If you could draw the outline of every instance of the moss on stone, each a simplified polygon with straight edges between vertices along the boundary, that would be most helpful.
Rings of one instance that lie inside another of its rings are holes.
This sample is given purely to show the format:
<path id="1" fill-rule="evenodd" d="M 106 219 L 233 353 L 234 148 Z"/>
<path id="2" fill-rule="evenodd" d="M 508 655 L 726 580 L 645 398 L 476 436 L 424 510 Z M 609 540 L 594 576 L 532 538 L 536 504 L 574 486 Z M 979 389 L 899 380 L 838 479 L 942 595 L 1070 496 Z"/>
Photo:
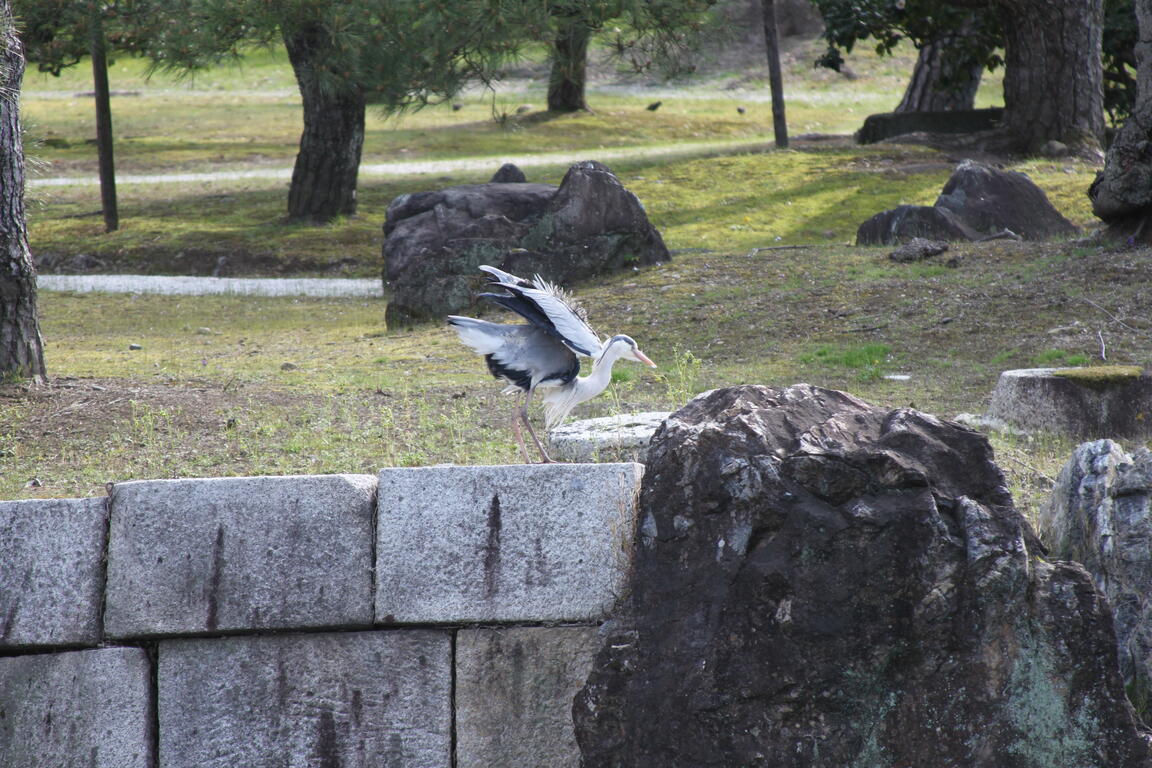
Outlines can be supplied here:
<path id="1" fill-rule="evenodd" d="M 1143 371 L 1140 366 L 1132 365 L 1101 366 L 1069 368 L 1062 368 L 1052 371 L 1054 375 L 1069 379 L 1081 385 L 1094 389 L 1106 389 L 1115 385 L 1131 383 L 1142 375 Z"/>

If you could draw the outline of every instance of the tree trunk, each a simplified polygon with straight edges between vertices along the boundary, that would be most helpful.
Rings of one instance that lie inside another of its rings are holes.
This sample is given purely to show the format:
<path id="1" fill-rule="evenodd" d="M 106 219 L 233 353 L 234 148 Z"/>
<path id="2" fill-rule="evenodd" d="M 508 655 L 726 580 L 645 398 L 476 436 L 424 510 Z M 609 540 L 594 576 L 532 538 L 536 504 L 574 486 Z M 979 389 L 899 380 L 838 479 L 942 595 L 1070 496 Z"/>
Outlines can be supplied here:
<path id="1" fill-rule="evenodd" d="M 1003 124 L 1018 149 L 1034 154 L 1052 139 L 1064 143 L 1076 154 L 1098 157 L 1103 139 L 1104 123 L 1101 45 L 1103 22 L 1103 0 L 997 0 L 1002 11 L 1005 36 L 1004 114 Z"/>
<path id="2" fill-rule="evenodd" d="M 586 99 L 586 77 L 587 53 L 591 32 L 587 25 L 578 19 L 573 19 L 562 26 L 555 39 L 547 96 L 547 106 L 549 111 L 565 112 L 588 111 Z"/>
<path id="3" fill-rule="evenodd" d="M 304 117 L 304 127 L 293 171 L 288 202 L 288 220 L 325 223 L 341 216 L 355 215 L 357 209 L 356 186 L 364 139 L 366 100 L 360 89 L 349 90 L 333 73 L 322 72 L 330 40 L 320 27 L 310 27 L 285 36 L 285 44 L 301 93 Z"/>
<path id="4" fill-rule="evenodd" d="M 949 36 L 924 45 L 920 50 L 914 70 L 903 97 L 894 112 L 943 111 L 971 110 L 979 87 L 983 68 L 982 62 L 969 60 L 955 53 L 955 36 Z"/>
<path id="5" fill-rule="evenodd" d="M 1107 153 L 1103 170 L 1098 174 L 1089 191 L 1094 214 L 1109 224 L 1106 234 L 1144 243 L 1152 242 L 1152 226 L 1149 221 L 1152 216 L 1152 151 L 1149 146 L 1149 138 L 1152 134 L 1152 0 L 1136 0 L 1134 5 L 1139 33 L 1134 52 L 1137 64 L 1137 98 L 1132 113 L 1119 130 Z"/>
<path id="6" fill-rule="evenodd" d="M 91 36 L 90 51 L 93 71 L 98 159 L 103 218 L 106 232 L 116 231 L 119 224 L 114 161 L 112 119 L 106 53 L 106 43 L 99 7 L 94 4 L 91 14 Z"/>
<path id="7" fill-rule="evenodd" d="M 24 204 L 24 160 L 19 109 L 19 95 L 24 68 L 23 49 L 14 29 L 9 0 L 0 0 L 0 376 L 20 376 L 42 382 L 45 374 L 43 347 L 37 316 L 36 272 L 27 240 Z"/>
<path id="8" fill-rule="evenodd" d="M 774 130 L 775 146 L 781 149 L 788 148 L 788 139 L 779 51 L 779 42 L 775 9 L 775 0 L 761 0 L 763 28 L 766 46 L 771 95 Z"/>

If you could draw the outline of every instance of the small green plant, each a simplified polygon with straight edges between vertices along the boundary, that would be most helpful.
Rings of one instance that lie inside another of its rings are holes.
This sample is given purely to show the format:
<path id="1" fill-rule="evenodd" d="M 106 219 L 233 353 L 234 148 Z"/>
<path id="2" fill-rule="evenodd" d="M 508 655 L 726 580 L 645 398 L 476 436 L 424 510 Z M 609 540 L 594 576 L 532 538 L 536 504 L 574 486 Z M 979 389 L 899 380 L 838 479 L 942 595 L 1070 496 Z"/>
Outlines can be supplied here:
<path id="1" fill-rule="evenodd" d="M 657 375 L 664 386 L 667 398 L 672 408 L 678 408 L 683 405 L 700 391 L 698 384 L 701 372 L 701 361 L 689 350 L 682 350 L 675 353 L 668 365 L 661 363 Z"/>

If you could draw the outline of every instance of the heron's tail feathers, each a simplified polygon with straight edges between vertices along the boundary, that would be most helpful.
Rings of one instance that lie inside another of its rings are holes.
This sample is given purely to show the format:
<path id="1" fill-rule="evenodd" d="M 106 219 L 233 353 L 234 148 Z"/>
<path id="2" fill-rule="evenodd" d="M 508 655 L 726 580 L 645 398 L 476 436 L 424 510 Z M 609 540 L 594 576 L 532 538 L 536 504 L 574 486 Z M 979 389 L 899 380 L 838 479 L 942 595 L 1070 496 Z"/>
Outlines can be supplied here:
<path id="1" fill-rule="evenodd" d="M 484 355 L 492 354 L 498 350 L 502 343 L 502 338 L 491 330 L 494 324 L 478 319 L 460 316 L 448 316 L 447 321 L 456 331 L 462 342 L 473 349 L 476 353 Z"/>

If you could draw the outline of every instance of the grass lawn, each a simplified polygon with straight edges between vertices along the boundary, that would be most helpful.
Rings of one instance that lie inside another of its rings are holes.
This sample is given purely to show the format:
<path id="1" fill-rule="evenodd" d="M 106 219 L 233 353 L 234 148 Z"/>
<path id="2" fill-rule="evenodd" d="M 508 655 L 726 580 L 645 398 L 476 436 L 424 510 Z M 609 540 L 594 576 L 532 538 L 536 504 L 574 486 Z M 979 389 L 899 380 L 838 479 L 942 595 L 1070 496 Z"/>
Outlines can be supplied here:
<path id="1" fill-rule="evenodd" d="M 850 246 L 861 220 L 900 203 L 931 203 L 960 157 L 913 145 L 856 146 L 846 136 L 868 113 L 887 110 L 897 101 L 912 58 L 854 60 L 855 81 L 811 68 L 811 44 L 796 47 L 787 68 L 792 149 L 771 150 L 771 117 L 758 72 L 673 87 L 600 82 L 589 96 L 596 113 L 548 119 L 536 109 L 516 117 L 515 106 L 544 102 L 539 86 L 518 82 L 495 95 L 467 94 L 456 112 L 448 105 L 370 124 L 364 162 L 487 157 L 491 167 L 425 175 L 365 176 L 360 185 L 360 215 L 322 227 L 282 225 L 287 182 L 262 178 L 120 185 L 122 230 L 103 234 L 94 185 L 35 186 L 29 191 L 32 249 L 48 271 L 83 254 L 100 260 L 99 271 L 205 274 L 225 262 L 225 274 L 378 276 L 384 211 L 396 194 L 486 179 L 506 155 L 631 147 L 638 155 L 610 163 L 676 252 L 670 263 L 575 287 L 601 332 L 629 332 L 661 367 L 656 372 L 621 363 L 610 392 L 578 410 L 576 417 L 677 407 L 701 390 L 734 383 L 785 385 L 801 381 L 843 389 L 877 403 L 918 408 L 944 416 L 983 410 L 999 370 L 1062 360 L 1099 362 L 1102 337 L 1109 362 L 1146 364 L 1152 351 L 1152 260 L 1145 250 L 1112 252 L 1079 243 L 954 245 L 961 266 L 893 263 L 885 250 Z M 40 304 L 51 384 L 35 391 L 13 382 L 0 387 L 0 498 L 101 494 L 108 480 L 267 473 L 370 472 L 388 465 L 517 461 L 508 423 L 512 410 L 478 360 L 441 325 L 388 331 L 382 301 L 142 296 L 41 293 Z M 113 87 L 137 93 L 115 98 L 119 172 L 138 174 L 289 166 L 301 120 L 290 73 L 279 53 L 250 56 L 245 68 L 204 74 L 192 82 L 143 78 L 140 62 L 121 61 L 112 72 Z M 92 175 L 95 166 L 85 72 L 54 80 L 30 74 L 24 101 L 39 177 Z M 1059 440 L 992 437 L 1022 507 L 1034 509 L 1073 445 Z M 1004 161 L 1029 175 L 1075 224 L 1093 226 L 1086 191 L 1097 167 L 1077 161 Z M 675 157 L 644 157 L 643 150 L 688 142 L 716 144 Z M 530 168 L 531 180 L 558 183 L 565 166 Z M 996 100 L 994 81 L 981 92 L 981 105 Z"/>

